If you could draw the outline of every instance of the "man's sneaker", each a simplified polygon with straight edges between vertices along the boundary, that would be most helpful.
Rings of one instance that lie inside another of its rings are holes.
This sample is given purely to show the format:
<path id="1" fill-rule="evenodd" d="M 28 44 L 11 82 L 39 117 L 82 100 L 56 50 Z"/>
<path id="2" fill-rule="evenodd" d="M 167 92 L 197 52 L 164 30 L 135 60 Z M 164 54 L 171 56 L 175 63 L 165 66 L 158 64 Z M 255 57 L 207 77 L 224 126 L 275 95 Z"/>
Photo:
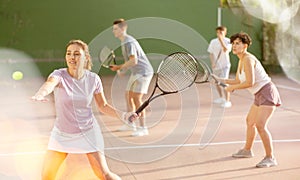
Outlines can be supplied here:
<path id="1" fill-rule="evenodd" d="M 229 101 L 225 101 L 222 105 L 221 103 L 221 107 L 226 108 L 230 108 L 232 105 L 233 104 Z"/>
<path id="2" fill-rule="evenodd" d="M 128 123 L 126 123 L 119 128 L 118 131 L 136 131 L 136 126 L 134 122 L 130 123 L 126 124 Z"/>
<path id="3" fill-rule="evenodd" d="M 217 104 L 221 104 L 225 102 L 226 100 L 223 98 L 218 98 L 214 100 L 213 103 Z"/>
<path id="4" fill-rule="evenodd" d="M 232 154 L 232 157 L 239 158 L 250 158 L 254 156 L 254 155 L 251 150 L 248 150 L 242 149 L 240 150 L 236 153 Z"/>
<path id="5" fill-rule="evenodd" d="M 144 136 L 149 135 L 149 133 L 148 128 L 144 127 L 139 127 L 137 130 L 132 133 L 132 136 L 136 136 L 134 137 L 139 136 Z"/>
<path id="6" fill-rule="evenodd" d="M 277 162 L 275 158 L 266 157 L 255 166 L 258 168 L 262 168 L 276 166 L 277 164 Z"/>

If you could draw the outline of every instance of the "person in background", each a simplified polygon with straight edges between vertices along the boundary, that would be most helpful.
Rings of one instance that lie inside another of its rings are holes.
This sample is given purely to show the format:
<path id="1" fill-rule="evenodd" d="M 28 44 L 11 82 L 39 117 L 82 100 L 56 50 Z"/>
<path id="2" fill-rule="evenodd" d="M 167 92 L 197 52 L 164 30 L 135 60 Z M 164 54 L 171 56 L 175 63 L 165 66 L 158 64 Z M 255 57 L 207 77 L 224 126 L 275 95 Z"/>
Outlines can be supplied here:
<path id="1" fill-rule="evenodd" d="M 82 153 L 86 155 L 95 174 L 100 179 L 119 180 L 121 178 L 109 170 L 104 153 L 104 143 L 101 130 L 93 113 L 92 102 L 94 100 L 99 110 L 106 115 L 112 116 L 117 118 L 122 116 L 125 119 L 133 115 L 136 119 L 137 115 L 133 113 L 127 113 L 117 110 L 108 104 L 103 92 L 103 88 L 101 80 L 97 74 L 90 71 L 92 63 L 87 44 L 80 40 L 72 40 L 67 44 L 65 57 L 67 68 L 62 68 L 54 70 L 48 77 L 46 81 L 31 99 L 38 101 L 47 101 L 46 96 L 54 92 L 56 115 L 56 120 L 52 130 L 42 170 L 42 180 L 54 180 L 59 169 L 62 163 L 66 158 L 69 153 Z"/>
<path id="2" fill-rule="evenodd" d="M 118 19 L 113 22 L 113 35 L 121 41 L 121 46 L 122 52 L 124 59 L 124 63 L 119 65 L 112 65 L 110 70 L 117 71 L 118 75 L 123 75 L 128 69 L 131 73 L 127 86 L 125 95 L 126 97 L 128 111 L 134 111 L 141 106 L 143 102 L 143 98 L 144 94 L 147 94 L 149 85 L 151 81 L 154 72 L 152 67 L 149 61 L 140 45 L 137 40 L 133 37 L 127 34 L 127 30 L 128 26 L 124 19 Z M 139 115 L 139 126 L 136 130 L 134 123 L 129 127 L 126 123 L 118 130 L 122 131 L 129 130 L 133 130 L 132 136 L 144 136 L 150 134 L 146 125 L 146 113 L 144 109 Z"/>
<path id="3" fill-rule="evenodd" d="M 216 28 L 216 32 L 217 38 L 212 39 L 210 42 L 207 50 L 210 54 L 211 67 L 212 67 L 213 74 L 219 77 L 224 79 L 229 78 L 230 68 L 231 66 L 229 54 L 231 50 L 231 46 L 230 39 L 226 37 L 227 32 L 227 28 L 224 26 L 220 26 Z M 230 93 L 224 90 L 224 88 L 218 85 L 216 85 L 216 89 L 218 93 L 219 97 L 219 98 L 215 99 L 214 102 L 215 103 L 221 104 L 222 107 L 228 108 L 232 106 L 232 104 L 230 100 Z"/>
<path id="4" fill-rule="evenodd" d="M 221 81 L 229 85 L 225 89 L 226 91 L 231 92 L 241 89 L 248 89 L 254 96 L 254 100 L 246 119 L 247 128 L 246 137 L 246 142 L 243 148 L 231 156 L 238 158 L 253 157 L 252 147 L 258 131 L 265 150 L 265 157 L 255 166 L 259 168 L 276 166 L 277 162 L 274 156 L 272 141 L 272 137 L 267 127 L 268 123 L 272 116 L 277 106 L 281 106 L 281 101 L 279 93 L 275 85 L 274 85 L 258 59 L 252 54 L 247 51 L 252 42 L 251 37 L 247 34 L 242 32 L 233 35 L 229 38 L 232 44 L 232 51 L 239 59 L 239 61 L 235 79 L 225 79 Z"/>

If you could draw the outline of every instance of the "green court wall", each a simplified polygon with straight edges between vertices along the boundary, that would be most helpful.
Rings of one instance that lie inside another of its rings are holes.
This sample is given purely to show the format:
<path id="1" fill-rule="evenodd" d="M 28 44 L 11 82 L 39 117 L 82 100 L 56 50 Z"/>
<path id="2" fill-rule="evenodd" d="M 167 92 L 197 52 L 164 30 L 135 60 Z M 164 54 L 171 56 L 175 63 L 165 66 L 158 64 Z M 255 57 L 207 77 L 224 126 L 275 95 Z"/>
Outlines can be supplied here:
<path id="1" fill-rule="evenodd" d="M 30 0 L 1 0 L 0 9 L 0 47 L 15 49 L 24 52 L 33 58 L 40 69 L 41 73 L 45 76 L 55 68 L 64 66 L 63 60 L 64 56 L 66 43 L 71 39 L 81 39 L 88 43 L 96 36 L 104 30 L 111 27 L 113 20 L 119 18 L 132 19 L 146 17 L 160 17 L 178 21 L 192 28 L 204 37 L 208 42 L 215 37 L 215 28 L 217 25 L 217 9 L 219 6 L 219 0 L 115 0 L 54 0 L 50 1 Z M 231 9 L 222 9 L 222 25 L 228 26 L 228 35 L 242 31 L 249 33 L 253 39 L 253 45 L 249 50 L 261 58 L 261 44 L 262 40 L 261 29 L 261 22 L 253 17 L 247 16 L 236 9 L 234 13 Z M 178 47 L 169 43 L 151 39 L 140 40 L 140 42 L 146 52 L 168 52 L 170 48 L 176 51 Z M 231 55 L 232 59 L 232 70 L 236 69 L 236 58 Z M 119 50 L 116 55 L 120 56 Z"/>

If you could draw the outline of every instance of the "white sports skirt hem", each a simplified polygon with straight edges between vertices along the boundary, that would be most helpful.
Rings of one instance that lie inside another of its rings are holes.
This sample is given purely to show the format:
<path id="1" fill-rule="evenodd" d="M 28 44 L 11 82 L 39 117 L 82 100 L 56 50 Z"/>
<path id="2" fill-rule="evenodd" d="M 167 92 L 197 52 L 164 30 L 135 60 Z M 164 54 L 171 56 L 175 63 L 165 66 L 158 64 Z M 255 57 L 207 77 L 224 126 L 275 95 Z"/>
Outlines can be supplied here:
<path id="1" fill-rule="evenodd" d="M 56 127 L 54 126 L 51 132 L 51 134 L 48 145 L 48 150 L 59 151 L 57 152 L 74 153 L 84 153 L 99 152 L 104 153 L 104 143 L 103 138 L 100 127 L 97 123 L 94 123 L 93 128 L 87 131 L 75 134 L 71 134 L 62 132 Z"/>

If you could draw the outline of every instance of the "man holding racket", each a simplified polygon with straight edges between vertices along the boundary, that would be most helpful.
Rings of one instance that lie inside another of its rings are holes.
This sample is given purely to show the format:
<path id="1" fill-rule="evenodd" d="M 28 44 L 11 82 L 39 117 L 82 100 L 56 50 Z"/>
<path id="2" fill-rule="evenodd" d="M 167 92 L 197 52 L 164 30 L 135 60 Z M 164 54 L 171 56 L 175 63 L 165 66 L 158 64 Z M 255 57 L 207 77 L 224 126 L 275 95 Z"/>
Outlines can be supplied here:
<path id="1" fill-rule="evenodd" d="M 154 72 L 152 67 L 150 63 L 143 50 L 135 38 L 127 34 L 127 29 L 128 27 L 126 21 L 123 19 L 118 19 L 113 22 L 113 35 L 121 41 L 121 46 L 122 52 L 124 59 L 124 64 L 118 65 L 111 65 L 111 70 L 117 71 L 118 75 L 124 74 L 127 70 L 131 70 L 131 75 L 128 82 L 126 89 L 126 95 L 127 105 L 128 111 L 134 111 L 143 104 L 142 98 L 144 94 L 147 94 L 148 88 L 152 78 Z M 134 136 L 141 136 L 148 135 L 149 133 L 145 123 L 145 119 L 146 115 L 144 109 L 140 114 L 139 121 L 140 125 L 136 130 L 134 125 L 131 127 L 126 124 L 122 126 L 119 130 L 122 131 L 131 130 L 135 131 L 131 134 Z"/>
<path id="2" fill-rule="evenodd" d="M 229 76 L 231 64 L 230 61 L 229 54 L 231 50 L 231 46 L 230 39 L 226 37 L 227 32 L 227 28 L 224 26 L 220 26 L 216 28 L 216 30 L 217 38 L 211 40 L 207 50 L 210 54 L 211 66 L 212 66 L 213 74 L 221 78 L 223 78 L 227 79 Z M 218 85 L 215 86 L 220 97 L 213 102 L 216 103 L 221 104 L 222 107 L 228 108 L 232 106 L 231 102 L 230 101 L 230 93 L 225 91 L 224 88 L 223 88 Z"/>

